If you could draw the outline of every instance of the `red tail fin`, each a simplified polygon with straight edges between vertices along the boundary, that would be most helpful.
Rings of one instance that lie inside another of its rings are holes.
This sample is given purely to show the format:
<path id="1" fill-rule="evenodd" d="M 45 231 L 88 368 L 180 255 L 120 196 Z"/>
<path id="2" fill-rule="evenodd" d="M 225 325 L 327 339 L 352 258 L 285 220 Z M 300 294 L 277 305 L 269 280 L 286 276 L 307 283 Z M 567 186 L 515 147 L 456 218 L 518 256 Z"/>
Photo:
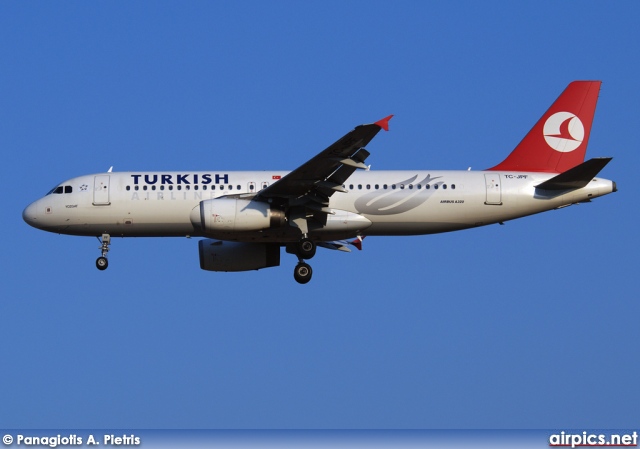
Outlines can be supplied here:
<path id="1" fill-rule="evenodd" d="M 570 84 L 525 137 L 505 160 L 489 170 L 504 171 L 520 171 L 561 173 L 583 162 L 585 155 L 601 82 L 597 81 L 575 81 Z"/>

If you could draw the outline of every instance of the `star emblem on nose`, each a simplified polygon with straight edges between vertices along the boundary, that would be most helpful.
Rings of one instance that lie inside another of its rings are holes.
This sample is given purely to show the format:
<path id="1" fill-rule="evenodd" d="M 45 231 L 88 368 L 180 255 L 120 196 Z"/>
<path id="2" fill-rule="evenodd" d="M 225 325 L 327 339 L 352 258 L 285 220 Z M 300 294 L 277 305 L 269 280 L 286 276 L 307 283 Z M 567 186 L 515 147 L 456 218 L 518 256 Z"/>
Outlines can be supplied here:
<path id="1" fill-rule="evenodd" d="M 88 185 L 86 184 L 84 184 L 80 186 L 80 190 L 82 191 L 86 191 L 88 189 Z"/>

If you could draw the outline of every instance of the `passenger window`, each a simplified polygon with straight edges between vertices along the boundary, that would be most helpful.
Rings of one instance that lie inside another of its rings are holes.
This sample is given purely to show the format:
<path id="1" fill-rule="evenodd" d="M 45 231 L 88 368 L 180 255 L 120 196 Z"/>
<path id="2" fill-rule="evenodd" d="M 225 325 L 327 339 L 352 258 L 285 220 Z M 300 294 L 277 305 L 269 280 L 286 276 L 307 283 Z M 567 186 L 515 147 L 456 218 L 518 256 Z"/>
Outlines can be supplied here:
<path id="1" fill-rule="evenodd" d="M 434 187 L 434 189 L 438 189 L 439 188 L 438 184 L 435 184 Z"/>
<path id="2" fill-rule="evenodd" d="M 451 189 L 455 189 L 456 188 L 455 184 L 452 184 L 451 187 Z"/>
<path id="3" fill-rule="evenodd" d="M 405 188 L 404 184 L 401 184 L 400 187 L 400 189 L 404 189 Z"/>
<path id="4" fill-rule="evenodd" d="M 150 188 L 155 191 L 156 190 L 156 186 L 154 185 Z"/>
<path id="5" fill-rule="evenodd" d="M 375 186 L 376 191 L 377 190 L 379 189 L 379 185 L 377 183 Z"/>
<path id="6" fill-rule="evenodd" d="M 237 185 L 237 190 L 241 190 L 241 186 L 239 185 Z"/>
<path id="7" fill-rule="evenodd" d="M 396 189 L 396 185 L 394 183 L 391 187 L 392 189 Z"/>
<path id="8" fill-rule="evenodd" d="M 430 189 L 431 188 L 430 184 L 426 184 L 428 185 L 425 185 L 425 189 Z"/>
<path id="9" fill-rule="evenodd" d="M 411 184 L 407 187 L 409 187 L 409 189 L 413 189 L 413 185 Z"/>
<path id="10" fill-rule="evenodd" d="M 384 184 L 383 186 L 383 190 L 384 188 L 385 190 L 388 188 L 387 184 Z"/>
<path id="11" fill-rule="evenodd" d="M 443 189 L 447 189 L 447 185 L 445 184 L 442 185 Z"/>
<path id="12" fill-rule="evenodd" d="M 144 185 L 143 187 L 143 191 L 144 189 L 145 191 L 148 189 L 147 185 Z"/>
<path id="13" fill-rule="evenodd" d="M 194 190 L 198 190 L 198 187 L 200 186 L 196 185 L 194 186 Z"/>
<path id="14" fill-rule="evenodd" d="M 366 187 L 367 191 L 368 190 L 371 188 L 369 184 L 367 184 Z"/>
<path id="15" fill-rule="evenodd" d="M 127 191 L 130 191 L 130 186 L 127 185 L 126 188 Z"/>

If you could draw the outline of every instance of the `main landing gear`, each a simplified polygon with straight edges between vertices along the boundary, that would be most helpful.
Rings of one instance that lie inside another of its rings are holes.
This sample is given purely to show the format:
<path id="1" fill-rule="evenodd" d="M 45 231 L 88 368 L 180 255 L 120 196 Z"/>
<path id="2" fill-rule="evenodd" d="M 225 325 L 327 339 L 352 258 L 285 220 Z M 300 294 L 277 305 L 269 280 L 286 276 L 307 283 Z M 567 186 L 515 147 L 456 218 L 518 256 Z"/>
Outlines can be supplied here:
<path id="1" fill-rule="evenodd" d="M 300 259 L 309 259 L 313 258 L 316 252 L 317 247 L 315 243 L 311 239 L 307 238 L 304 238 L 297 244 L 296 253 Z"/>
<path id="2" fill-rule="evenodd" d="M 310 265 L 300 260 L 296 266 L 294 270 L 294 277 L 297 282 L 301 284 L 306 284 L 311 280 L 312 274 L 312 269 Z"/>
<path id="3" fill-rule="evenodd" d="M 295 253 L 298 258 L 298 263 L 294 270 L 294 279 L 301 284 L 306 284 L 311 280 L 312 274 L 312 269 L 310 265 L 304 262 L 304 259 L 310 259 L 315 255 L 317 247 L 315 243 L 309 238 L 305 237 L 295 245 Z"/>
<path id="4" fill-rule="evenodd" d="M 108 260 L 106 256 L 109 250 L 110 240 L 110 234 L 103 234 L 101 239 L 98 238 L 101 243 L 101 247 L 99 248 L 102 252 L 101 256 L 97 258 L 96 263 L 97 268 L 102 271 L 107 269 L 108 265 Z"/>

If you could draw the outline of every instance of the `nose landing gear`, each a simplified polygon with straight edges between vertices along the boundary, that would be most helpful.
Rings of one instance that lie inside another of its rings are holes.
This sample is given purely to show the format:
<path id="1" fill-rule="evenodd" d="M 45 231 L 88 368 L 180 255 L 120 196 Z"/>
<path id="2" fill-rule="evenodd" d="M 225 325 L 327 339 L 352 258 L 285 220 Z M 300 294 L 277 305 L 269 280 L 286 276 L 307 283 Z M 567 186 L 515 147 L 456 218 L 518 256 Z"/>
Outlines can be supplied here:
<path id="1" fill-rule="evenodd" d="M 109 250 L 110 240 L 110 234 L 103 234 L 102 239 L 98 238 L 101 243 L 101 247 L 99 248 L 102 252 L 101 256 L 97 258 L 96 263 L 97 268 L 102 271 L 107 269 L 108 265 L 108 260 L 106 256 Z"/>

